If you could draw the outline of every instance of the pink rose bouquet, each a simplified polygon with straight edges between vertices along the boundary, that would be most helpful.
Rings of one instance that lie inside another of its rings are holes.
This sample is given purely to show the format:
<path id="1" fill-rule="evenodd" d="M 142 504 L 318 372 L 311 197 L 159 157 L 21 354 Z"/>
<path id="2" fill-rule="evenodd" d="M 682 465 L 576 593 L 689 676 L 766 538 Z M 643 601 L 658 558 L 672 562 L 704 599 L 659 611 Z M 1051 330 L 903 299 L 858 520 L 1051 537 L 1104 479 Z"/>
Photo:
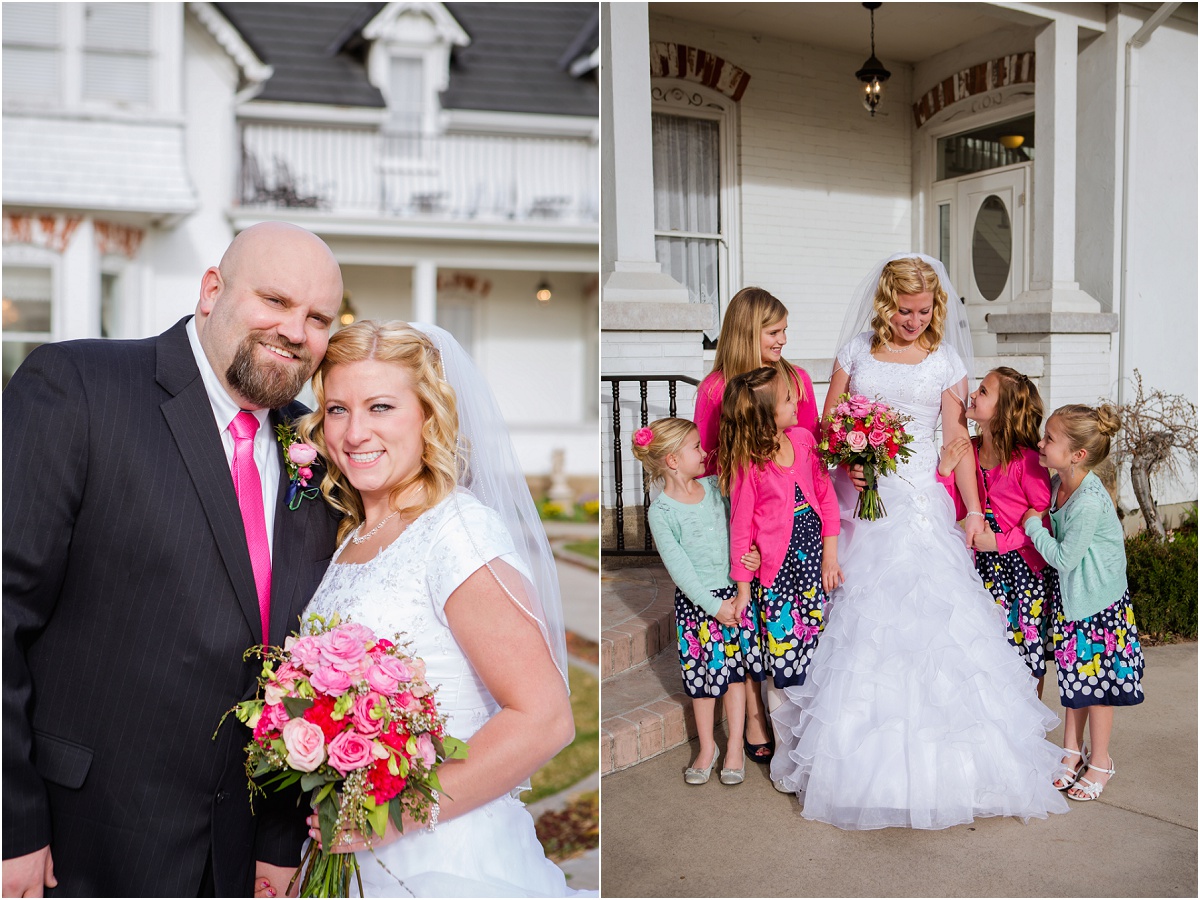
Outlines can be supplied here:
<path id="1" fill-rule="evenodd" d="M 322 829 L 321 847 L 330 848 L 343 829 L 354 829 L 366 836 L 383 836 L 389 819 L 401 830 L 405 812 L 416 821 L 427 822 L 441 789 L 436 770 L 447 759 L 466 758 L 466 744 L 445 734 L 445 718 L 438 713 L 433 690 L 425 680 L 425 664 L 407 653 L 398 640 L 380 639 L 364 625 L 312 615 L 302 635 L 289 636 L 283 648 L 260 646 L 246 652 L 263 658 L 257 698 L 240 703 L 231 711 L 254 732 L 246 748 L 251 795 L 273 784 L 278 791 L 297 783 L 310 794 Z M 299 870 L 301 897 L 348 897 L 352 874 L 361 882 L 355 854 L 332 854 L 311 843 Z M 260 786 L 255 779 L 271 776 Z"/>
<path id="2" fill-rule="evenodd" d="M 846 393 L 840 396 L 825 427 L 818 450 L 823 460 L 830 465 L 862 465 L 868 486 L 860 493 L 854 515 L 865 520 L 875 520 L 887 514 L 878 493 L 877 478 L 896 471 L 898 462 L 906 462 L 912 451 L 907 445 L 913 440 L 903 426 L 909 420 L 881 401 L 873 401 L 863 395 Z"/>

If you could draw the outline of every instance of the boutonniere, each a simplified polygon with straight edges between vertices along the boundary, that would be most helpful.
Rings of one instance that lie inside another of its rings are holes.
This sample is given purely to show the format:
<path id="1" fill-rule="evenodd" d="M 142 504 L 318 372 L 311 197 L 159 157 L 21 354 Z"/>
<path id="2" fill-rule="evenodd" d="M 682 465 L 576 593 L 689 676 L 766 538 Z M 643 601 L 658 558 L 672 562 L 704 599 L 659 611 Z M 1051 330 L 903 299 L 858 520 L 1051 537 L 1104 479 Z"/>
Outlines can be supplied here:
<path id="1" fill-rule="evenodd" d="M 317 464 L 318 453 L 314 447 L 298 440 L 292 426 L 284 424 L 276 425 L 276 435 L 281 447 L 287 472 L 290 482 L 285 501 L 289 509 L 296 510 L 304 499 L 315 499 L 319 494 L 319 488 L 308 485 L 314 476 L 312 466 Z"/>

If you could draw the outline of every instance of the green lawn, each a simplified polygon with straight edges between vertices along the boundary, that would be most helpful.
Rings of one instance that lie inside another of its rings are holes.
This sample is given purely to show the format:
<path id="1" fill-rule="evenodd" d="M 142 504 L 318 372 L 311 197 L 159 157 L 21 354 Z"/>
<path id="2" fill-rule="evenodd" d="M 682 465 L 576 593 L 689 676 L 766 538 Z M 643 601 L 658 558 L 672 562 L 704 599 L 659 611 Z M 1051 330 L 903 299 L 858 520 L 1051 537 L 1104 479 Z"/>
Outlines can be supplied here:
<path id="1" fill-rule="evenodd" d="M 595 538 L 584 541 L 568 543 L 564 545 L 566 550 L 595 559 L 599 559 L 599 538 Z"/>
<path id="2" fill-rule="evenodd" d="M 521 799 L 528 804 L 567 789 L 598 769 L 599 759 L 599 681 L 588 672 L 575 666 L 569 666 L 568 673 L 571 691 L 571 701 L 576 733 L 573 742 L 537 771 L 531 779 L 532 790 L 523 794 Z"/>

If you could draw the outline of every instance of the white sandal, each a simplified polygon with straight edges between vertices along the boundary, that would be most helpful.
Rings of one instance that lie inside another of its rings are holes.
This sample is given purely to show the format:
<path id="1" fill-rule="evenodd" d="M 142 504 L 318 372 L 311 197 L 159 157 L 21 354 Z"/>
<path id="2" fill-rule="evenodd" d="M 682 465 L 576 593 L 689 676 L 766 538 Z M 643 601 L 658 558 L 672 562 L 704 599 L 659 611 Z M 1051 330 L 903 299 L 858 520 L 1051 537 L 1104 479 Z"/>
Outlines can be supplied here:
<path id="1" fill-rule="evenodd" d="M 1078 781 L 1071 787 L 1081 795 L 1072 794 L 1068 791 L 1067 797 L 1080 802 L 1091 801 L 1098 799 L 1108 782 L 1093 782 L 1080 775 Z M 1110 755 L 1109 762 L 1111 768 L 1102 768 L 1092 763 L 1087 767 L 1099 773 L 1110 775 L 1109 781 L 1115 773 L 1115 761 Z"/>
<path id="2" fill-rule="evenodd" d="M 1063 747 L 1063 755 L 1080 756 L 1080 763 L 1075 768 L 1066 763 L 1061 763 L 1062 769 L 1060 773 L 1052 782 L 1052 786 L 1059 791 L 1066 791 L 1076 784 L 1088 766 L 1089 762 L 1088 748 L 1084 747 L 1081 751 Z"/>

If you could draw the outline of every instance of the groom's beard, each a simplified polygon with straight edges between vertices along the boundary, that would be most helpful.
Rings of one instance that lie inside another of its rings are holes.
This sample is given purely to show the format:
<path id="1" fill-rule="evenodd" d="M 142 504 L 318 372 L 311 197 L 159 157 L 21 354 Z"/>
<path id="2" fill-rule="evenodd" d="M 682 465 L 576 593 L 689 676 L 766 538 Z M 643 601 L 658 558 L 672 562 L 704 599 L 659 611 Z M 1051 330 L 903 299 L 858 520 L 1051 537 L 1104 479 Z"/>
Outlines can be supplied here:
<path id="1" fill-rule="evenodd" d="M 273 409 L 287 405 L 295 398 L 316 367 L 305 345 L 292 343 L 276 333 L 256 331 L 249 334 L 240 344 L 226 373 L 227 381 L 239 394 L 259 407 Z M 290 363 L 284 361 L 260 363 L 255 360 L 255 347 L 260 343 L 272 344 L 294 354 L 297 361 Z"/>

